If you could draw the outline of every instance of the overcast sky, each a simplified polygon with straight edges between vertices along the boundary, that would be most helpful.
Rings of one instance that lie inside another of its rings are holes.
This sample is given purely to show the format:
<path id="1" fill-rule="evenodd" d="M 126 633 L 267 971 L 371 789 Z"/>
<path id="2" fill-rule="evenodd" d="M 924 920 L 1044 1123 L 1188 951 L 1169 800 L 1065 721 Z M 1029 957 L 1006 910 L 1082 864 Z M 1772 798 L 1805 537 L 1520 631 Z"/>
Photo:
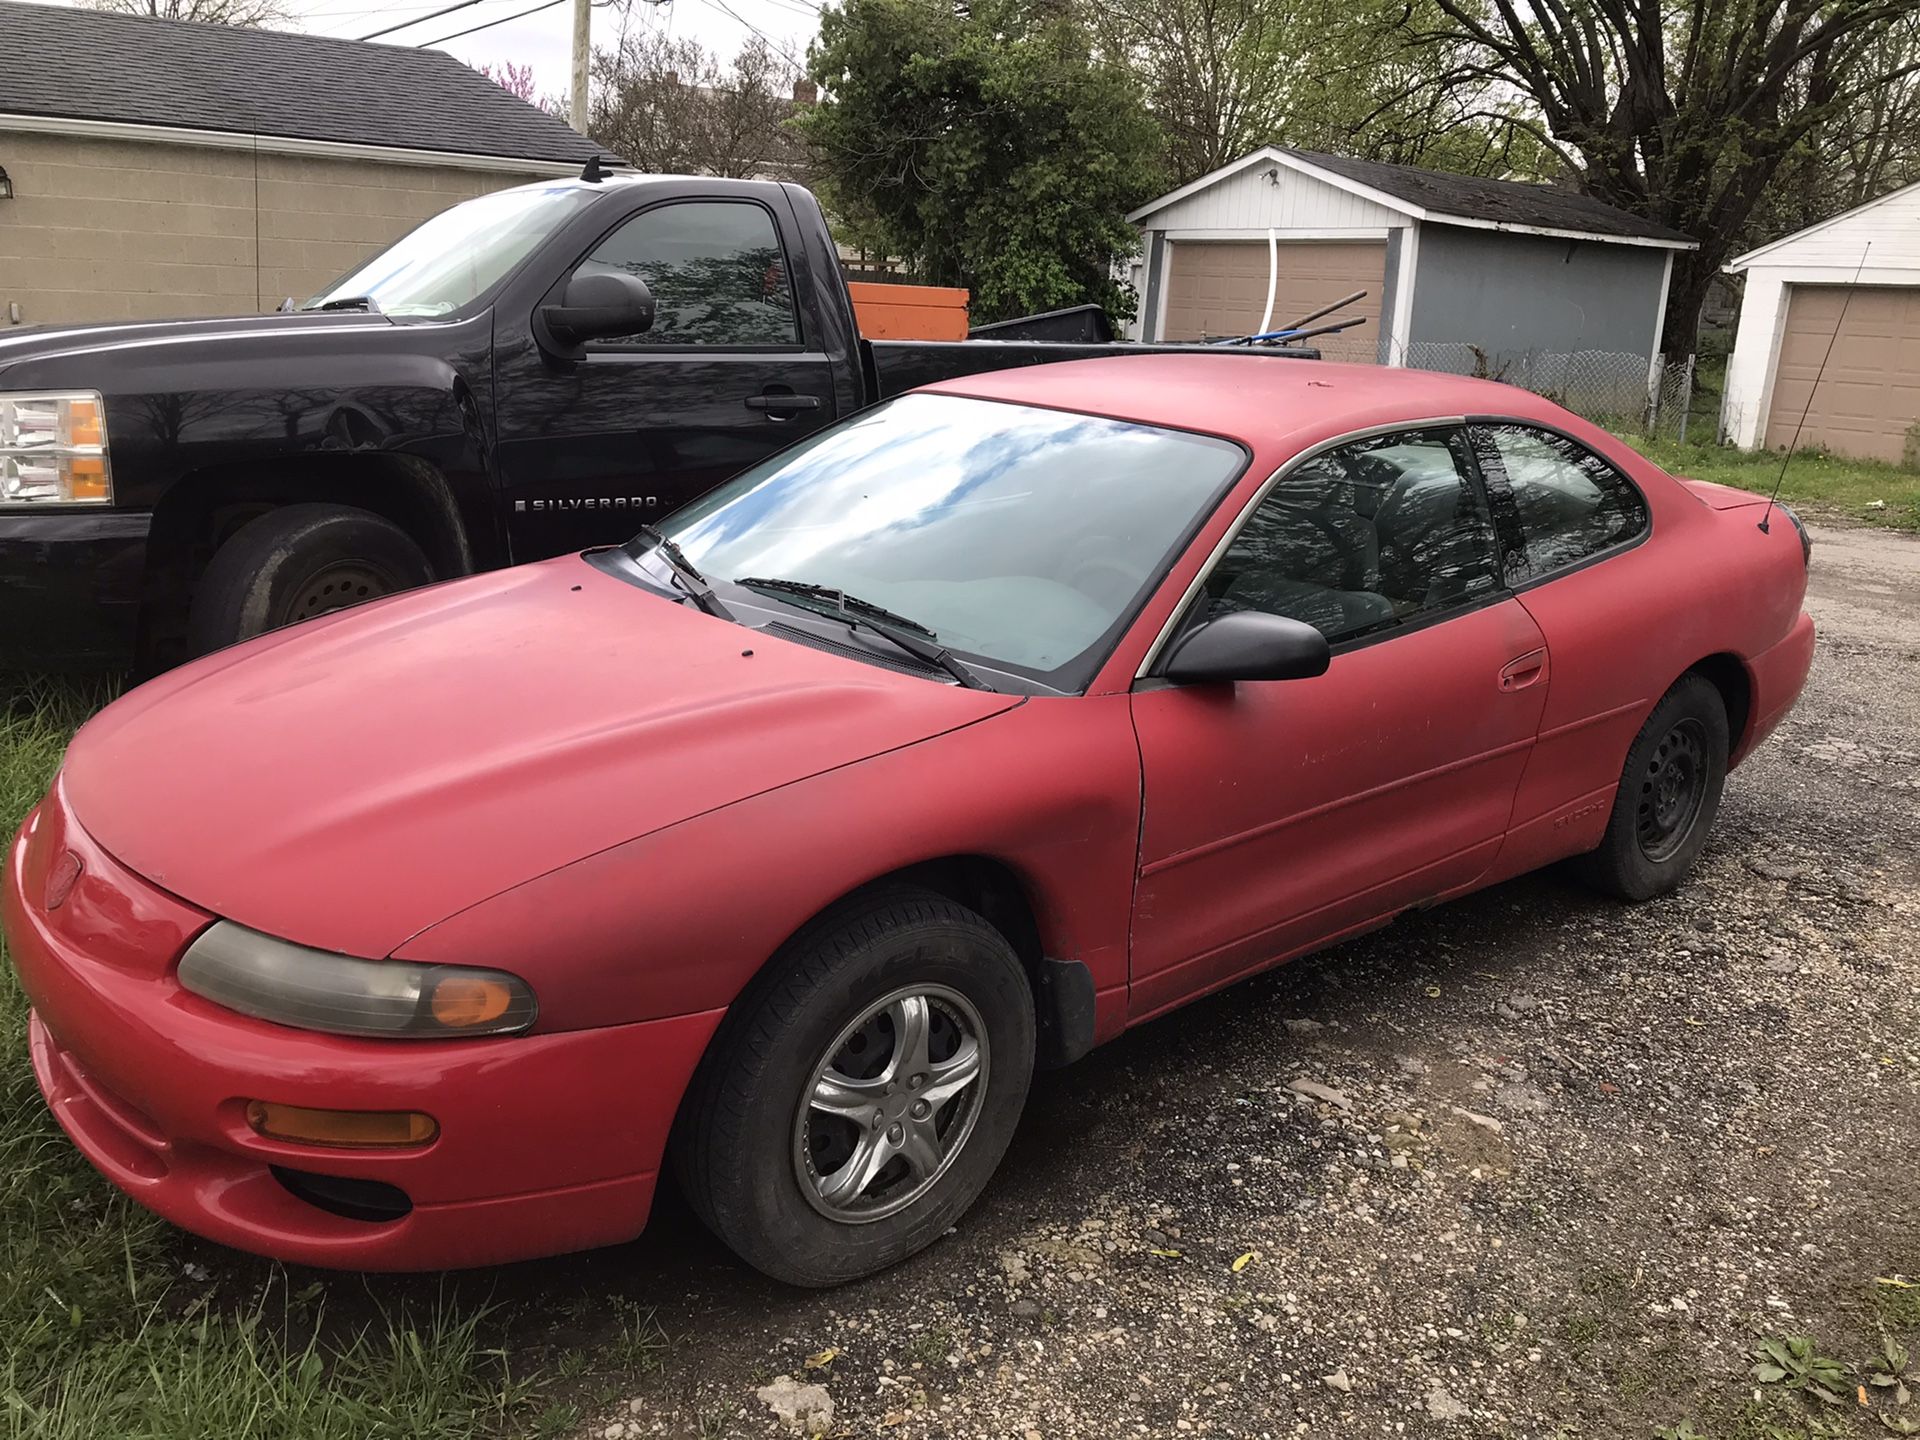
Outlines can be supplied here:
<path id="1" fill-rule="evenodd" d="M 475 66 L 506 61 L 533 66 L 541 94 L 566 92 L 573 0 L 562 0 L 524 18 L 509 18 L 531 9 L 542 0 L 476 0 L 435 19 L 421 19 L 459 0 L 403 0 L 382 6 L 375 0 L 282 0 L 295 17 L 294 26 L 308 32 L 359 39 L 406 20 L 415 22 L 382 38 L 381 43 L 431 44 Z M 611 46 L 623 26 L 657 26 L 696 39 L 727 57 L 756 30 L 798 62 L 817 26 L 817 0 L 661 0 L 614 0 L 594 6 L 593 37 L 597 46 Z M 505 22 L 435 45 L 445 37 L 498 19 Z"/>

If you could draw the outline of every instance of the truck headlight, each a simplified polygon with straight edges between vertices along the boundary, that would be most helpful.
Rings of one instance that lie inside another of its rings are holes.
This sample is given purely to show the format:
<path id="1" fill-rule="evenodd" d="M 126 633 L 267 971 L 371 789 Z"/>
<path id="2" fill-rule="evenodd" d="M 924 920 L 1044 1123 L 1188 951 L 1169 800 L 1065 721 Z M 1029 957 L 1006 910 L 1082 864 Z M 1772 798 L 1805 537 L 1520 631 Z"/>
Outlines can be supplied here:
<path id="1" fill-rule="evenodd" d="M 183 987 L 217 1004 L 249 1016 L 294 1027 L 344 1035 L 404 1038 L 448 1038 L 510 1034 L 530 1028 L 538 1012 L 535 997 L 524 981 L 505 972 L 475 968 L 356 958 L 310 949 L 221 920 L 202 933 L 188 948 L 177 971 Z"/>
<path id="2" fill-rule="evenodd" d="M 91 504 L 108 504 L 113 499 L 102 395 L 95 392 L 71 391 L 39 393 L 0 393 L 0 506 Z"/>

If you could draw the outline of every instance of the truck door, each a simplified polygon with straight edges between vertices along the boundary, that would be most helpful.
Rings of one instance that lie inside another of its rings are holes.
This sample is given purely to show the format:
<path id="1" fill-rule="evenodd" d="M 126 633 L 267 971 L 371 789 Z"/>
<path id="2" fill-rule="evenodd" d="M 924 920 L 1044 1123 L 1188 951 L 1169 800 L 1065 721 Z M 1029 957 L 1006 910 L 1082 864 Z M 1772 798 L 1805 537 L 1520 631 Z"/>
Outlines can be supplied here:
<path id="1" fill-rule="evenodd" d="M 596 241 L 552 287 L 554 296 L 575 271 L 593 266 L 626 270 L 647 282 L 658 305 L 654 325 L 644 333 L 588 344 L 584 358 L 569 361 L 541 350 L 528 316 L 500 315 L 495 350 L 496 460 L 515 562 L 626 539 L 638 528 L 835 418 L 834 364 L 799 319 L 790 260 L 773 211 L 755 199 L 731 198 L 664 199 L 628 215 Z"/>

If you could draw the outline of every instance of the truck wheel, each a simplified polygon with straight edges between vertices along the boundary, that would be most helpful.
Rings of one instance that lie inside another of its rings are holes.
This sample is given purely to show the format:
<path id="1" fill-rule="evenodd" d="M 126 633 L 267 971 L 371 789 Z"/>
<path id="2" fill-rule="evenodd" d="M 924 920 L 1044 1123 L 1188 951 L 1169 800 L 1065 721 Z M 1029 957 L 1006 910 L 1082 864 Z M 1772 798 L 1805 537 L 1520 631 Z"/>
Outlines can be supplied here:
<path id="1" fill-rule="evenodd" d="M 247 522 L 220 547 L 196 586 L 189 616 L 188 639 L 192 654 L 204 654 L 277 628 L 427 583 L 434 577 L 424 553 L 402 529 L 377 514 L 347 506 L 308 503 L 284 506 Z"/>
<path id="2" fill-rule="evenodd" d="M 903 1260 L 943 1235 L 980 1193 L 1002 1157 L 1022 1111 L 1034 1065 L 1035 1023 L 1031 988 L 1018 958 L 1001 934 L 980 915 L 928 890 L 900 887 L 855 900 L 804 928 L 730 1010 L 687 1096 L 673 1146 L 682 1189 L 702 1220 L 745 1261 L 778 1280 L 810 1288 L 849 1282 Z"/>

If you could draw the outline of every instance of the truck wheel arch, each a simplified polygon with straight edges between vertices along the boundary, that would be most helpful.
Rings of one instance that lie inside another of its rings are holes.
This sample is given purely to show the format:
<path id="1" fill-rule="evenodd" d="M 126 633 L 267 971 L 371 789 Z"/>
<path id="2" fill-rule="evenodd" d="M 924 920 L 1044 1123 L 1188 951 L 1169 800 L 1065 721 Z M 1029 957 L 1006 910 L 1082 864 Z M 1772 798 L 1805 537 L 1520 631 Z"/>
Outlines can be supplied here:
<path id="1" fill-rule="evenodd" d="M 440 469 L 414 457 L 377 454 L 300 456 L 205 468 L 184 476 L 166 491 L 154 512 L 147 559 L 147 600 L 142 613 L 141 669 L 146 672 L 172 662 L 196 582 L 222 543 L 249 520 L 285 505 L 318 502 L 351 506 L 377 514 L 403 529 L 425 553 L 436 579 L 454 578 L 505 560 L 505 555 L 476 555 L 476 543 L 491 552 L 493 535 L 471 536 L 453 485 Z"/>

